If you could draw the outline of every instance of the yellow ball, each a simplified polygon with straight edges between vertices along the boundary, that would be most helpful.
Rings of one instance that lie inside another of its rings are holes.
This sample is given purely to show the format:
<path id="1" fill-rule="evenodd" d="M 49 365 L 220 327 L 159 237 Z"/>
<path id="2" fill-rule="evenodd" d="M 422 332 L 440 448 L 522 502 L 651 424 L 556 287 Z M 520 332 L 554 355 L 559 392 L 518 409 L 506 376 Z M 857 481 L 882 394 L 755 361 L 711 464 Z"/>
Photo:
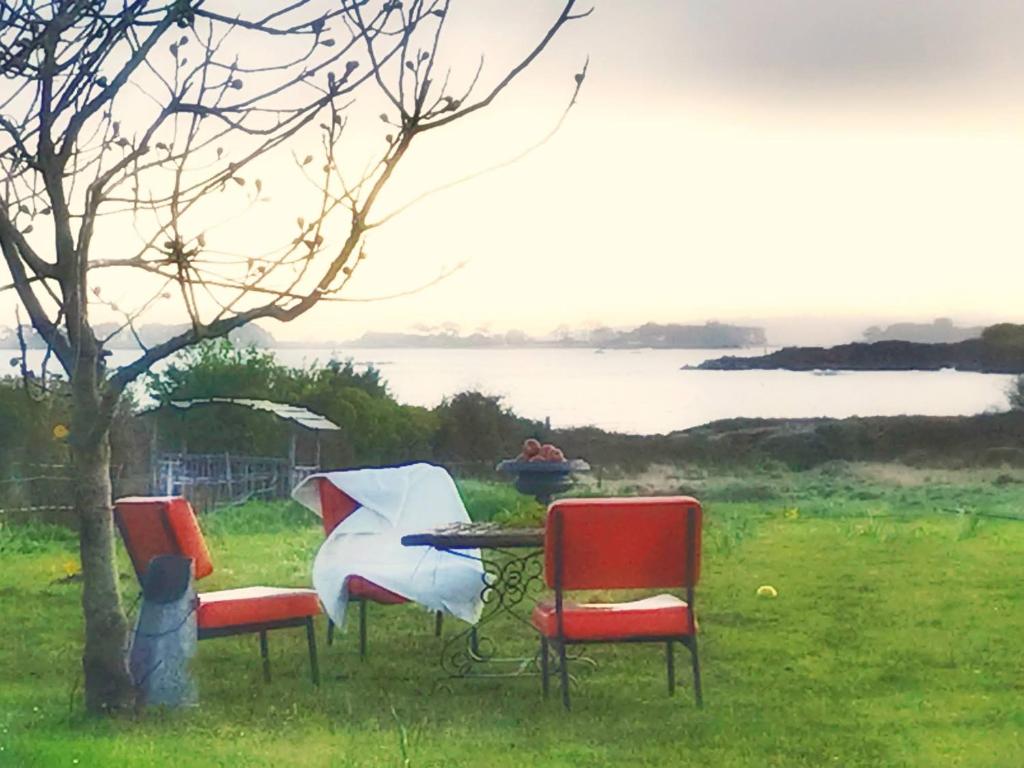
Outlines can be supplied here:
<path id="1" fill-rule="evenodd" d="M 760 597 L 776 598 L 778 596 L 778 592 L 773 586 L 767 585 L 763 585 L 757 588 L 756 594 Z"/>

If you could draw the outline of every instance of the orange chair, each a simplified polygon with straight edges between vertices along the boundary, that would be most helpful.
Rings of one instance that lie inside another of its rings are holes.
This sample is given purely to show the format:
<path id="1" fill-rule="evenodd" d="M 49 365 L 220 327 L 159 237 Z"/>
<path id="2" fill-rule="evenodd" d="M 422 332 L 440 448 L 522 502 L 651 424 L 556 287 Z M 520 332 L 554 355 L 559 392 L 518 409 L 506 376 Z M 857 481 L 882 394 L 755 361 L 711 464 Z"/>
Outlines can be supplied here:
<path id="1" fill-rule="evenodd" d="M 702 506 L 690 497 L 568 499 L 555 502 L 549 509 L 545 534 L 545 579 L 555 596 L 536 605 L 531 621 L 541 636 L 542 685 L 545 698 L 549 691 L 549 643 L 558 651 L 563 705 L 570 709 L 570 697 L 566 647 L 575 643 L 665 642 L 669 696 L 675 692 L 673 643 L 679 642 L 690 650 L 697 706 L 703 706 L 694 609 L 694 589 L 699 579 Z M 685 590 L 685 601 L 669 593 L 623 603 L 574 603 L 564 597 L 567 590 L 663 589 L 678 588 Z"/>
<path id="2" fill-rule="evenodd" d="M 372 602 L 387 605 L 402 604 L 410 602 L 407 598 L 390 591 L 360 576 L 350 576 L 347 580 L 349 599 L 359 603 L 359 649 L 361 658 L 365 658 L 367 650 L 367 603 Z M 322 519 L 325 535 L 329 536 L 336 527 L 360 507 L 359 503 L 324 477 L 319 477 L 317 483 L 321 505 Z M 435 621 L 435 635 L 440 637 L 443 623 L 443 612 L 437 611 Z M 333 644 L 334 622 L 328 618 L 327 645 Z"/>
<path id="3" fill-rule="evenodd" d="M 313 620 L 321 611 L 315 590 L 256 586 L 199 593 L 197 609 L 198 639 L 203 639 L 247 633 L 259 633 L 264 679 L 269 683 L 270 677 L 267 632 L 272 629 L 305 626 L 306 630 L 312 681 L 319 685 L 319 674 Z M 161 555 L 178 555 L 191 558 L 194 564 L 194 576 L 197 581 L 212 573 L 213 565 L 196 517 L 189 503 L 182 497 L 128 497 L 115 501 L 114 518 L 140 583 L 152 558 Z"/>

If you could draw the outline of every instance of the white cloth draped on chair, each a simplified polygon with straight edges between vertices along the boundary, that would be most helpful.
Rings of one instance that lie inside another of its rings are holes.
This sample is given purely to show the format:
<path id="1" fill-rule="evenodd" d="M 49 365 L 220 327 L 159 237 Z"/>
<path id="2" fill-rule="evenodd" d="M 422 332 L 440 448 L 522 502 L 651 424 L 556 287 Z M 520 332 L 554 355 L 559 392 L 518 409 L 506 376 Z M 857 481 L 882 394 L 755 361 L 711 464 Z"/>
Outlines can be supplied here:
<path id="1" fill-rule="evenodd" d="M 455 552 L 440 551 L 430 547 L 406 547 L 399 542 L 403 535 L 422 532 L 470 519 L 451 476 L 443 468 L 423 463 L 404 466 L 340 471 L 310 475 L 292 490 L 293 499 L 322 517 L 317 479 L 325 478 L 361 506 L 338 525 L 321 546 L 313 564 L 313 585 L 331 620 L 343 627 L 348 598 L 346 580 L 356 575 L 434 611 L 442 610 L 472 624 L 478 620 L 482 609 L 483 570 L 478 550 Z"/>

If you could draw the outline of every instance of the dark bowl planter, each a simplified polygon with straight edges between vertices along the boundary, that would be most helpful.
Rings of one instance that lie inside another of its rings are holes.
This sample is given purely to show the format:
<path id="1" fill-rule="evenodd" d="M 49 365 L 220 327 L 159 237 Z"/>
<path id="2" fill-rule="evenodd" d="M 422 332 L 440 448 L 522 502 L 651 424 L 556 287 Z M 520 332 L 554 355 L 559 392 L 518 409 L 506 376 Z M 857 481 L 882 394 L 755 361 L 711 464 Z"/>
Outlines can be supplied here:
<path id="1" fill-rule="evenodd" d="M 546 506 L 554 495 L 568 490 L 573 484 L 571 473 L 590 470 L 589 465 L 584 461 L 578 460 L 559 462 L 549 462 L 545 461 L 531 462 L 512 460 L 504 460 L 497 465 L 497 470 L 514 476 L 514 486 L 521 493 L 534 496 L 540 503 Z"/>

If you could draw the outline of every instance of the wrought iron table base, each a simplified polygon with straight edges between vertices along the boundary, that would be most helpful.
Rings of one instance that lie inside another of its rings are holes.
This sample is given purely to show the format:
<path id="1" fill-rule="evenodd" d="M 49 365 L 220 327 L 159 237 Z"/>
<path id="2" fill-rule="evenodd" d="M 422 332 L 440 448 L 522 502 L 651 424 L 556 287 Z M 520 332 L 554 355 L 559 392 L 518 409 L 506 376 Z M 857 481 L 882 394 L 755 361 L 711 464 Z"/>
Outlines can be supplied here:
<path id="1" fill-rule="evenodd" d="M 484 607 L 480 619 L 476 624 L 448 638 L 444 644 L 441 661 L 442 669 L 452 677 L 509 677 L 541 674 L 541 652 L 539 648 L 539 636 L 531 623 L 529 616 L 520 610 L 525 602 L 527 611 L 532 610 L 533 603 L 529 598 L 539 595 L 543 590 L 543 550 L 531 550 L 525 553 L 504 549 L 494 549 L 502 558 L 498 560 L 480 558 L 484 568 L 484 586 L 480 592 Z M 485 634 L 486 625 L 503 615 L 509 616 L 530 629 L 531 637 L 538 645 L 531 656 L 498 657 L 496 642 Z M 582 650 L 570 657 L 575 661 L 581 661 L 597 666 L 593 660 L 583 655 Z M 557 670 L 558 658 L 554 656 L 549 661 Z M 461 556 L 471 557 L 457 550 L 448 550 Z"/>
<path id="2" fill-rule="evenodd" d="M 530 656 L 516 657 L 500 657 L 496 655 L 496 643 L 485 632 L 489 623 L 502 616 L 508 616 L 533 630 L 528 614 L 524 616 L 520 609 L 525 601 L 527 610 L 533 606 L 527 599 L 543 589 L 543 573 L 542 550 L 532 549 L 524 553 L 506 549 L 494 549 L 499 558 L 480 558 L 484 569 L 481 597 L 483 608 L 481 616 L 476 624 L 446 639 L 442 652 L 441 665 L 445 672 L 454 677 L 481 676 L 500 677 L 540 673 L 539 650 Z M 447 550 L 456 555 L 472 557 L 459 550 Z"/>

